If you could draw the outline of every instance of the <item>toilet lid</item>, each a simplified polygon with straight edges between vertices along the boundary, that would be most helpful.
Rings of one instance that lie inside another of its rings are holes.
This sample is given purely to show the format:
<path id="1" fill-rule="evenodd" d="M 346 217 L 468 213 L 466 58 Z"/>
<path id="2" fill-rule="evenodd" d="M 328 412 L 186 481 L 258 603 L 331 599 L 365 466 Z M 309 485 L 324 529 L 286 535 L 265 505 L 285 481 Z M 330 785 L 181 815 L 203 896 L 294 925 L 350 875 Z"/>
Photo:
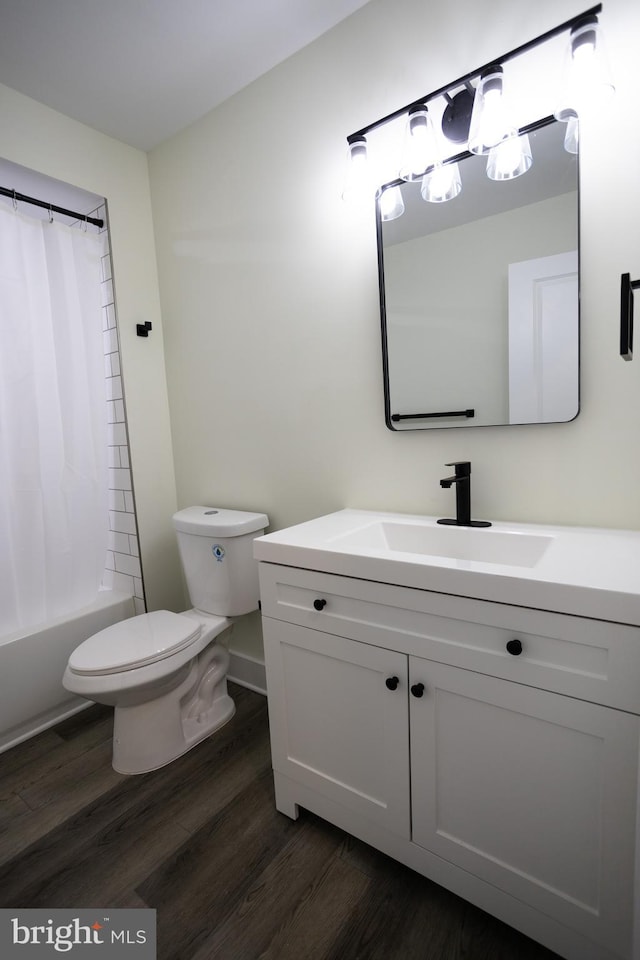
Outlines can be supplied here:
<path id="1" fill-rule="evenodd" d="M 167 611 L 156 611 L 133 617 L 110 626 L 89 638 L 73 651 L 69 659 L 69 667 L 73 673 L 86 675 L 103 675 L 136 668 L 159 661 L 185 648 L 200 635 L 201 628 L 199 623 L 187 617 Z"/>

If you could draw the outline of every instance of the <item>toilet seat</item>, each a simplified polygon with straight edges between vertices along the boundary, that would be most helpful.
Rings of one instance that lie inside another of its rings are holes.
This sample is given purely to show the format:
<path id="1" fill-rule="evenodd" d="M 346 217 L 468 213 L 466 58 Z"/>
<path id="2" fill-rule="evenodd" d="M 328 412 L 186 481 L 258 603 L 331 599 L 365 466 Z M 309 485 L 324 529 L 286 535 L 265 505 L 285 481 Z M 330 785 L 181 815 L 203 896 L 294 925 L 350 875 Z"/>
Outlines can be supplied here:
<path id="1" fill-rule="evenodd" d="M 105 676 L 139 668 L 158 662 L 185 650 L 199 638 L 201 633 L 201 624 L 189 617 L 162 610 L 140 615 L 114 624 L 100 631 L 79 645 L 70 656 L 68 666 L 73 674 L 84 676 Z"/>

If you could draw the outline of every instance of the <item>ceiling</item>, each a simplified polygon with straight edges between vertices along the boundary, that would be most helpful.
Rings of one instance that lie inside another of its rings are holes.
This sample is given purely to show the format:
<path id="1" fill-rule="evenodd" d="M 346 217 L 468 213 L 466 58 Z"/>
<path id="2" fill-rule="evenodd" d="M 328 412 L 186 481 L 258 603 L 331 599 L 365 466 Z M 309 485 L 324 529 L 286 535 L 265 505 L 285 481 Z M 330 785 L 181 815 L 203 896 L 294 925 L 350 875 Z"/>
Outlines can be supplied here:
<path id="1" fill-rule="evenodd" d="M 365 0 L 0 0 L 0 82 L 73 118 L 140 149 L 149 150 L 199 118 L 369 2 Z"/>

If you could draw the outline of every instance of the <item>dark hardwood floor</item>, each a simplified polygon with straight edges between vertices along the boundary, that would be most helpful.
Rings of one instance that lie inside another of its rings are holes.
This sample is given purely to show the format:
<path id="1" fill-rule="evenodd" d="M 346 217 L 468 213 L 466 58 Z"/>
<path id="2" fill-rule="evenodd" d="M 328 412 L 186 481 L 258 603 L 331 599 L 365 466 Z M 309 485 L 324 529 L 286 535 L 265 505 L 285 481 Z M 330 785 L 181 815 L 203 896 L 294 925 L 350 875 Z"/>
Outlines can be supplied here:
<path id="1" fill-rule="evenodd" d="M 159 771 L 136 777 L 119 776 L 111 767 L 111 711 L 96 705 L 0 756 L 0 907 L 152 907 L 157 910 L 158 960 L 554 960 L 555 955 L 429 881 L 303 810 L 297 823 L 275 811 L 271 778 L 266 700 L 258 695 L 234 686 L 237 714 L 222 730 L 183 757 Z"/>

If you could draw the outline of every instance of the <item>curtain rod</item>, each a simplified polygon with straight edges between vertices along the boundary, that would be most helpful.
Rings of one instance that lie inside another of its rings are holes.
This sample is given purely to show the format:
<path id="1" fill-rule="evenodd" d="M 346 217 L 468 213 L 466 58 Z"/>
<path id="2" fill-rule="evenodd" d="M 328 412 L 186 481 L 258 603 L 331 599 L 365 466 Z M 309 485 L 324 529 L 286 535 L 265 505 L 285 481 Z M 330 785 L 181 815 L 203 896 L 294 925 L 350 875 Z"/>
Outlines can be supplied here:
<path id="1" fill-rule="evenodd" d="M 13 189 L 6 188 L 0 186 L 0 194 L 14 200 L 23 202 L 38 206 L 47 210 L 51 213 L 55 212 L 96 226 L 100 228 L 104 227 L 104 220 L 99 218 L 92 217 L 72 211 L 67 209 L 23 194 Z"/>

